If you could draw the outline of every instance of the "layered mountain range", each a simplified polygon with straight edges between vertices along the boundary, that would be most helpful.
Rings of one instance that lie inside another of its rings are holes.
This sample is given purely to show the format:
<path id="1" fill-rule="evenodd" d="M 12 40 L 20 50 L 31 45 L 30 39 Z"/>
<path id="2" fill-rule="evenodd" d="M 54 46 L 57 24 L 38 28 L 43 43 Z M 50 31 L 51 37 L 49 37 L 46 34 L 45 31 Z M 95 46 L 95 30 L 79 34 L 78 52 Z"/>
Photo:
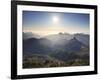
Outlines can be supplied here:
<path id="1" fill-rule="evenodd" d="M 47 56 L 52 57 L 58 60 L 64 61 L 68 61 L 77 59 L 84 58 L 88 59 L 89 57 L 89 35 L 87 34 L 80 33 L 74 34 L 62 33 L 54 34 L 42 37 L 39 36 L 39 35 L 31 33 L 24 33 L 23 31 L 23 55 L 28 57 L 29 56 L 40 56 L 45 57 Z"/>

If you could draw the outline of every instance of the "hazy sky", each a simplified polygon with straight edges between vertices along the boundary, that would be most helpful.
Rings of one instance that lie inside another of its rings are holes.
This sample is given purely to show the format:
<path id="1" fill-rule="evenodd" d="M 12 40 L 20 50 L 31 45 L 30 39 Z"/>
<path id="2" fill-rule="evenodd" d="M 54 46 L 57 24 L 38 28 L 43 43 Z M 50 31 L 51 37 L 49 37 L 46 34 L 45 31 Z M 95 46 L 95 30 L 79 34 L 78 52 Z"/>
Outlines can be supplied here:
<path id="1" fill-rule="evenodd" d="M 59 33 L 59 32 L 74 33 L 84 33 L 89 34 L 89 14 L 75 13 L 70 13 L 54 12 L 48 12 L 32 11 L 23 11 L 23 32 L 31 32 L 42 35 L 55 34 Z"/>

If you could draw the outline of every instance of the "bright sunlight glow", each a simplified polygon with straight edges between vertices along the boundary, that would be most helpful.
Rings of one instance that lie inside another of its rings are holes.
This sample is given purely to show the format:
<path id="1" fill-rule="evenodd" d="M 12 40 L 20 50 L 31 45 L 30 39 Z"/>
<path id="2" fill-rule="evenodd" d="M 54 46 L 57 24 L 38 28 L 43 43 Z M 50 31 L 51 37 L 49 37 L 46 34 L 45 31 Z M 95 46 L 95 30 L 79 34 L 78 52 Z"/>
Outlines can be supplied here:
<path id="1" fill-rule="evenodd" d="M 60 19 L 56 16 L 53 16 L 52 19 L 54 23 L 57 23 L 59 20 Z"/>

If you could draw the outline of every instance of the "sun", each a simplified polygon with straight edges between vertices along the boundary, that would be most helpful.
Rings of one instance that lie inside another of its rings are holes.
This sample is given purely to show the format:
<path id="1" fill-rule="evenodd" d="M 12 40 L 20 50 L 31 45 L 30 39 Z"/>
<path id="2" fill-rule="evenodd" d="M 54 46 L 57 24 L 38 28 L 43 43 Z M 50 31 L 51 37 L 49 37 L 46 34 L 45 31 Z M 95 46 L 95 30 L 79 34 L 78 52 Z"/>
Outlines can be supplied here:
<path id="1" fill-rule="evenodd" d="M 52 19 L 54 23 L 57 23 L 59 20 L 58 16 L 53 16 Z"/>

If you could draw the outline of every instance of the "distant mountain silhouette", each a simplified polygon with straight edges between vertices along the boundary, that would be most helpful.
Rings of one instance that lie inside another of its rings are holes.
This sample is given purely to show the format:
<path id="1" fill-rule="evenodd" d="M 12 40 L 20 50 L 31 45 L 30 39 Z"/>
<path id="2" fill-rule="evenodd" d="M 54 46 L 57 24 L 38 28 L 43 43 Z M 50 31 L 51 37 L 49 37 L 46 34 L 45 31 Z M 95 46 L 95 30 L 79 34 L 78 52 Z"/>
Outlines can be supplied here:
<path id="1" fill-rule="evenodd" d="M 75 38 L 84 44 L 88 46 L 89 44 L 89 35 L 87 34 L 79 33 L 73 34 L 65 33 L 61 33 L 61 32 L 57 34 L 54 34 L 42 37 L 40 35 L 30 32 L 23 32 L 23 39 L 36 38 L 37 39 L 44 38 L 49 40 L 52 41 L 53 44 L 61 44 L 59 43 L 64 44 L 62 43 L 70 40 L 75 37 Z"/>
<path id="2" fill-rule="evenodd" d="M 89 35 L 85 34 L 81 34 L 83 33 L 79 34 L 74 34 L 74 37 L 78 38 L 76 39 L 78 40 L 84 44 L 88 46 L 89 46 Z"/>
<path id="3" fill-rule="evenodd" d="M 41 37 L 37 34 L 33 34 L 32 32 L 23 32 L 23 39 L 35 38 L 39 38 Z"/>
<path id="4" fill-rule="evenodd" d="M 83 43 L 79 41 L 74 37 L 74 38 L 70 40 L 68 44 L 65 45 L 67 46 L 65 46 L 67 50 L 67 51 L 72 52 L 76 52 L 80 51 L 80 50 L 82 46 L 86 47 L 84 43 L 83 45 Z"/>
<path id="5" fill-rule="evenodd" d="M 86 45 L 89 46 L 89 35 L 88 34 L 84 34 L 80 33 L 74 34 L 62 33 L 58 33 L 60 34 L 49 35 L 44 37 L 52 41 L 52 43 L 53 41 L 55 45 L 55 43 L 60 44 L 61 43 L 62 45 L 65 41 L 66 42 L 74 38 L 74 37 L 81 42 Z"/>

